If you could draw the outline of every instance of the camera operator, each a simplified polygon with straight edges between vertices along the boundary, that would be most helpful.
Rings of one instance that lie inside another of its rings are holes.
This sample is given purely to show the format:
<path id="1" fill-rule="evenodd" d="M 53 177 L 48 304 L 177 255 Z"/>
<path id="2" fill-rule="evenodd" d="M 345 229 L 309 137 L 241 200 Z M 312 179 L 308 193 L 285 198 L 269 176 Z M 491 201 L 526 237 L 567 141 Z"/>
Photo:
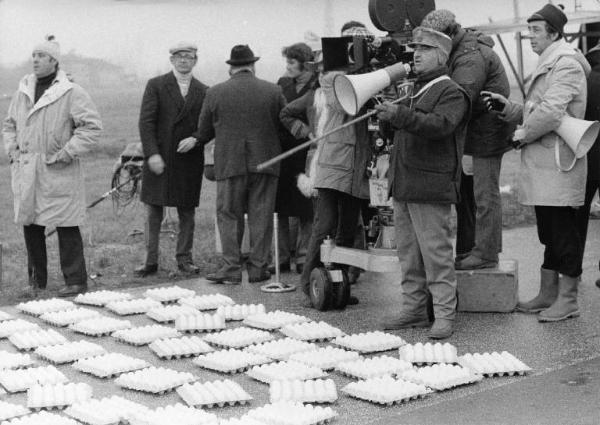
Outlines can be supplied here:
<path id="1" fill-rule="evenodd" d="M 463 29 L 455 20 L 454 14 L 448 10 L 441 9 L 432 11 L 425 16 L 421 25 L 444 33 L 452 38 L 452 49 L 448 62 L 449 76 L 468 92 L 471 100 L 472 111 L 464 145 L 463 168 L 460 191 L 460 199 L 457 205 L 456 270 L 465 270 L 497 267 L 498 255 L 502 249 L 502 206 L 499 185 L 499 179 L 503 154 L 512 149 L 510 141 L 514 126 L 504 122 L 486 108 L 480 95 L 481 90 L 496 92 L 508 97 L 510 93 L 509 82 L 504 68 L 499 57 L 493 50 L 494 43 L 491 38 L 480 33 Z M 473 168 L 468 176 L 467 168 Z M 468 162 L 472 162 L 472 167 L 467 167 Z"/>
<path id="2" fill-rule="evenodd" d="M 469 98 L 464 90 L 447 76 L 448 69 L 445 65 L 452 48 L 452 41 L 447 35 L 431 29 L 419 27 L 413 31 L 413 41 L 408 45 L 414 48 L 414 71 L 417 75 L 413 93 L 407 104 L 394 105 L 388 102 L 376 106 L 379 119 L 390 124 L 394 130 L 394 144 L 389 172 L 390 192 L 394 202 L 394 221 L 399 261 L 404 273 L 402 279 L 403 302 L 399 314 L 385 319 L 384 329 L 398 329 L 412 327 L 425 327 L 430 325 L 427 310 L 428 291 L 432 294 L 435 320 L 429 334 L 429 338 L 440 339 L 450 337 L 453 332 L 453 324 L 456 313 L 456 283 L 450 222 L 451 204 L 458 202 L 464 135 L 469 117 Z"/>
<path id="3" fill-rule="evenodd" d="M 320 246 L 326 236 L 334 237 L 337 245 L 348 247 L 353 245 L 360 207 L 360 199 L 368 199 L 368 184 L 365 171 L 368 158 L 367 127 L 364 121 L 332 134 L 319 142 L 317 149 L 311 160 L 309 176 L 318 192 L 311 236 L 309 241 L 305 265 L 300 280 L 305 299 L 301 304 L 305 307 L 313 307 L 309 295 L 310 276 L 313 269 L 323 265 L 320 261 Z M 280 116 L 282 122 L 297 139 L 318 137 L 349 120 L 349 116 L 344 113 L 333 92 L 333 79 L 342 71 L 332 71 L 320 74 L 319 79 L 320 88 L 310 91 L 300 98 L 290 103 L 281 111 Z M 355 304 L 359 301 L 354 297 L 350 297 L 349 304 Z M 308 125 L 301 120 L 305 115 L 308 119 Z"/>
<path id="4" fill-rule="evenodd" d="M 538 313 L 538 321 L 559 321 L 580 315 L 577 302 L 578 279 L 582 272 L 581 238 L 577 223 L 577 208 L 584 204 L 587 165 L 585 157 L 577 160 L 570 171 L 558 170 L 554 155 L 572 160 L 575 156 L 563 139 L 555 132 L 565 115 L 583 119 L 586 107 L 587 91 L 586 76 L 591 69 L 584 56 L 564 40 L 562 31 L 568 19 L 559 7 L 547 4 L 527 19 L 532 50 L 539 56 L 537 66 L 532 75 L 530 87 L 524 105 L 513 103 L 497 93 L 485 93 L 488 101 L 497 100 L 504 106 L 500 116 L 508 122 L 522 122 L 514 136 L 521 150 L 521 157 L 519 201 L 523 204 L 534 206 L 539 240 L 545 246 L 544 259 L 541 269 L 540 293 L 532 300 L 517 304 L 517 310 L 527 313 Z"/>

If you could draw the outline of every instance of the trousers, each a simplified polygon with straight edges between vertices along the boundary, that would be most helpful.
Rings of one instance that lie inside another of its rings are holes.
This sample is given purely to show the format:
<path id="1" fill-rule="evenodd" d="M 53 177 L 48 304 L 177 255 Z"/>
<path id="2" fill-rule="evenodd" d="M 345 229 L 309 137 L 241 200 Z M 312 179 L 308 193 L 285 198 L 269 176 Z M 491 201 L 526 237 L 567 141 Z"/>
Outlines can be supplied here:
<path id="1" fill-rule="evenodd" d="M 87 275 L 82 238 L 79 227 L 75 226 L 71 227 L 56 227 L 59 244 L 59 248 L 60 264 L 66 286 L 77 285 L 87 285 Z M 28 275 L 30 284 L 42 289 L 46 288 L 47 284 L 47 259 L 45 227 L 33 224 L 24 226 L 24 236 L 28 260 Z"/>
<path id="2" fill-rule="evenodd" d="M 454 320 L 456 313 L 456 279 L 454 267 L 450 220 L 451 204 L 424 204 L 401 202 L 394 200 L 394 220 L 397 251 L 403 274 L 402 279 L 403 302 L 402 309 L 411 314 L 422 316 L 426 314 L 428 294 L 430 291 L 433 301 L 434 315 L 436 319 Z"/>
<path id="3" fill-rule="evenodd" d="M 176 253 L 177 264 L 192 263 L 192 253 L 195 223 L 195 208 L 186 209 L 177 207 L 177 211 L 179 220 L 179 229 L 177 238 Z M 159 256 L 159 245 L 161 225 L 164 217 L 164 206 L 147 204 L 147 215 L 145 236 L 146 240 L 146 265 L 154 265 L 158 264 Z"/>
<path id="4" fill-rule="evenodd" d="M 312 219 L 306 219 L 302 217 L 290 217 L 283 215 L 279 215 L 278 243 L 279 247 L 279 260 L 280 264 L 290 263 L 292 259 L 292 253 L 294 253 L 294 260 L 296 264 L 303 264 L 305 263 L 308 244 L 312 229 Z"/>

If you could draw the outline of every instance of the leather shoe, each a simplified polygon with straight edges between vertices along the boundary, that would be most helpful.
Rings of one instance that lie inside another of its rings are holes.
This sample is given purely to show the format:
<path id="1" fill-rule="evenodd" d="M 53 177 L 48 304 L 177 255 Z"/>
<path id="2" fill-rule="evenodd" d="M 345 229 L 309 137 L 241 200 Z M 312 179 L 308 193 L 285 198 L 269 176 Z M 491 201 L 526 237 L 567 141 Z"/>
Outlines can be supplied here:
<path id="1" fill-rule="evenodd" d="M 185 263 L 179 263 L 178 266 L 179 271 L 180 271 L 187 274 L 198 274 L 200 270 L 200 268 L 195 265 L 191 262 L 187 262 Z"/>
<path id="2" fill-rule="evenodd" d="M 69 285 L 62 288 L 58 291 L 57 296 L 60 297 L 68 297 L 75 296 L 79 294 L 84 293 L 87 291 L 87 285 Z"/>
<path id="3" fill-rule="evenodd" d="M 302 274 L 303 272 L 304 267 L 304 263 L 297 263 L 295 266 L 295 267 L 297 274 Z"/>
<path id="4" fill-rule="evenodd" d="M 356 296 L 352 296 L 352 295 L 348 298 L 347 305 L 355 305 L 359 304 L 359 300 Z"/>
<path id="5" fill-rule="evenodd" d="M 209 273 L 206 277 L 206 279 L 214 283 L 219 284 L 227 283 L 236 284 L 240 284 L 242 280 L 241 272 L 235 273 L 227 273 L 222 271 L 218 271 L 215 273 Z"/>
<path id="6" fill-rule="evenodd" d="M 600 279 L 598 279 L 599 280 L 596 280 L 595 284 L 600 290 Z"/>
<path id="7" fill-rule="evenodd" d="M 252 283 L 256 283 L 265 281 L 269 279 L 270 279 L 271 275 L 268 271 L 264 271 L 258 275 L 254 276 L 255 275 L 249 275 L 249 282 Z"/>
<path id="8" fill-rule="evenodd" d="M 432 339 L 445 339 L 449 337 L 453 334 L 453 321 L 446 319 L 436 319 L 433 324 L 431 328 L 428 336 Z"/>
<path id="9" fill-rule="evenodd" d="M 485 260 L 473 255 L 469 255 L 469 256 L 459 261 L 455 265 L 455 270 L 470 270 L 481 269 L 494 268 L 498 266 L 498 262 L 496 261 Z"/>
<path id="10" fill-rule="evenodd" d="M 431 326 L 431 322 L 426 315 L 416 315 L 403 312 L 398 315 L 384 319 L 383 326 L 384 330 L 395 330 L 402 329 L 419 327 L 419 328 Z"/>
<path id="11" fill-rule="evenodd" d="M 289 262 L 287 263 L 280 263 L 279 269 L 280 273 L 289 272 L 291 271 L 291 268 Z M 272 274 L 274 274 L 276 273 L 276 269 L 274 264 L 272 264 L 268 266 L 268 272 Z"/>
<path id="12" fill-rule="evenodd" d="M 145 264 L 144 265 L 137 267 L 134 271 L 134 276 L 144 278 L 150 275 L 155 274 L 158 270 L 158 266 L 157 264 L 153 264 L 149 265 Z"/>

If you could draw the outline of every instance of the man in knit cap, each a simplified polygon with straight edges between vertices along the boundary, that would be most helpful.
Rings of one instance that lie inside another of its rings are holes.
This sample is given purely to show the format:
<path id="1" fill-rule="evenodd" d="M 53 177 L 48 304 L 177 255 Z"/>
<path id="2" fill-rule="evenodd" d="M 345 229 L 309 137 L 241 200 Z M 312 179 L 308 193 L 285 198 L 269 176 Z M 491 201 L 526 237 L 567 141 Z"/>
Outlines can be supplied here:
<path id="1" fill-rule="evenodd" d="M 146 262 L 135 270 L 135 276 L 144 277 L 156 273 L 158 269 L 159 249 L 159 235 L 165 207 L 176 207 L 179 219 L 179 229 L 175 256 L 179 271 L 188 274 L 199 273 L 199 268 L 193 264 L 192 255 L 195 221 L 195 209 L 199 204 L 200 191 L 202 182 L 204 159 L 204 144 L 191 136 L 197 128 L 197 124 L 207 88 L 191 74 L 197 62 L 197 47 L 193 43 L 181 42 L 169 48 L 172 71 L 152 79 L 147 83 L 142 102 L 139 121 L 139 129 L 146 165 L 143 170 L 141 199 L 147 206 L 147 216 L 145 233 L 146 243 Z"/>
<path id="2" fill-rule="evenodd" d="M 510 140 L 514 127 L 499 119 L 497 115 L 487 109 L 480 96 L 482 90 L 496 92 L 508 97 L 510 93 L 509 81 L 500 59 L 493 49 L 494 43 L 491 38 L 480 33 L 464 29 L 456 22 L 454 14 L 448 10 L 441 9 L 430 12 L 425 17 L 420 25 L 442 32 L 452 38 L 452 49 L 448 62 L 449 76 L 466 90 L 471 100 L 472 112 L 466 135 L 463 162 L 463 174 L 461 180 L 460 200 L 457 206 L 456 269 L 472 269 L 491 268 L 497 266 L 499 254 L 502 249 L 502 208 L 499 186 L 499 179 L 503 154 L 511 148 Z"/>
<path id="3" fill-rule="evenodd" d="M 577 221 L 577 210 L 584 204 L 587 166 L 586 157 L 577 159 L 565 141 L 555 132 L 565 117 L 583 118 L 586 111 L 587 95 L 586 77 L 590 72 L 590 67 L 584 56 L 565 41 L 563 35 L 567 18 L 560 8 L 551 4 L 547 4 L 528 18 L 529 37 L 532 49 L 539 57 L 524 104 L 516 103 L 497 93 L 486 93 L 486 100 L 495 99 L 502 103 L 503 109 L 499 116 L 508 122 L 521 123 L 513 138 L 521 146 L 521 164 L 519 179 L 519 200 L 522 204 L 534 206 L 539 240 L 545 248 L 540 274 L 540 290 L 537 296 L 531 300 L 517 304 L 517 310 L 527 313 L 538 313 L 538 320 L 542 322 L 562 321 L 580 314 L 577 301 L 578 285 L 582 270 L 582 255 L 583 245 Z"/>
<path id="4" fill-rule="evenodd" d="M 100 118 L 96 108 L 89 95 L 78 85 L 69 81 L 64 71 L 59 68 L 60 48 L 52 35 L 47 40 L 35 46 L 32 53 L 33 63 L 33 72 L 22 79 L 9 107 L 8 114 L 3 123 L 2 131 L 5 149 L 10 161 L 15 218 L 16 223 L 23 225 L 28 259 L 28 276 L 32 290 L 23 294 L 29 297 L 36 295 L 47 286 L 47 260 L 45 238 L 45 227 L 56 227 L 58 235 L 61 269 L 67 286 L 59 291 L 59 296 L 69 296 L 87 291 L 87 276 L 82 239 L 79 228 L 83 223 L 85 215 L 85 181 L 80 157 L 96 146 L 102 129 Z"/>
<path id="5" fill-rule="evenodd" d="M 394 218 L 398 256 L 403 271 L 402 282 L 403 302 L 398 314 L 385 320 L 384 329 L 397 329 L 413 327 L 428 327 L 431 323 L 427 311 L 428 291 L 432 297 L 435 320 L 429 334 L 429 338 L 442 339 L 451 336 L 456 312 L 456 283 L 450 222 L 451 204 L 458 202 L 464 135 L 469 115 L 469 99 L 466 91 L 448 77 L 446 63 L 452 47 L 452 41 L 447 35 L 431 29 L 419 27 L 413 31 L 413 40 L 410 46 L 415 48 L 413 69 L 417 76 L 412 95 L 405 103 L 397 105 L 388 102 L 374 106 L 378 111 L 378 118 L 392 127 L 394 131 L 394 143 L 389 173 L 390 194 L 393 198 Z"/>

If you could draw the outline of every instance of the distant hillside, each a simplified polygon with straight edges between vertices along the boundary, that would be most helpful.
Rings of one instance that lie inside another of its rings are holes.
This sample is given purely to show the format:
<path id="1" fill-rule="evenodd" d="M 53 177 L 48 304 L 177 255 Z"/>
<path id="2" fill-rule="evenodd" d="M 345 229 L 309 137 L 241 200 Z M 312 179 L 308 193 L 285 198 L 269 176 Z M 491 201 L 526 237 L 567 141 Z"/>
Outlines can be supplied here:
<path id="1" fill-rule="evenodd" d="M 144 84 L 138 80 L 136 75 L 126 73 L 123 68 L 101 59 L 85 57 L 74 53 L 70 53 L 62 56 L 60 63 L 60 68 L 69 74 L 74 81 L 89 90 L 94 90 L 113 89 L 117 90 L 128 87 L 135 87 Z M 2 75 L 2 79 L 0 79 L 0 99 L 6 96 L 10 96 L 16 89 L 20 80 L 24 75 L 32 72 L 31 62 L 29 61 L 15 67 L 9 68 L 0 66 L 0 75 Z"/>

